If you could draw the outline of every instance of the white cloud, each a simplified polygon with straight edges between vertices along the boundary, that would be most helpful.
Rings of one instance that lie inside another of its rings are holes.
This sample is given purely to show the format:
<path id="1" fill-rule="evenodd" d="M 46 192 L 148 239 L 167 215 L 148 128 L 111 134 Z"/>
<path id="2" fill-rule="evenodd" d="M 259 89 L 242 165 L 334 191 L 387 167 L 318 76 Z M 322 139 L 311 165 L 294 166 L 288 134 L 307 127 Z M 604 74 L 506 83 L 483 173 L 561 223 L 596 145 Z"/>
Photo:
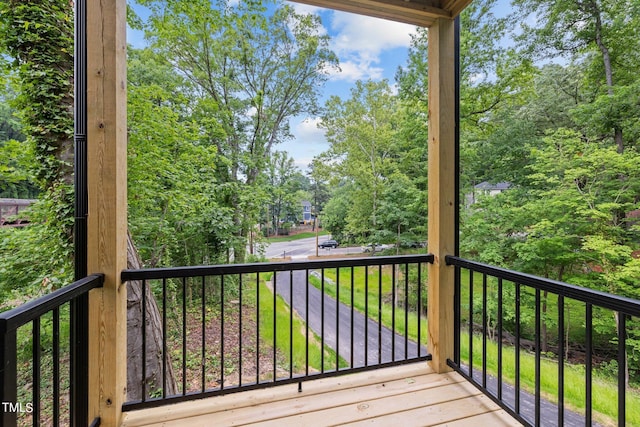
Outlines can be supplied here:
<path id="1" fill-rule="evenodd" d="M 292 126 L 291 131 L 294 136 L 292 140 L 287 141 L 281 148 L 287 151 L 290 157 L 294 158 L 295 164 L 303 171 L 307 170 L 308 165 L 312 162 L 313 158 L 318 155 L 327 150 L 329 146 L 325 136 L 325 131 L 317 127 L 321 118 L 304 118 L 300 117 L 292 120 Z"/>
<path id="2" fill-rule="evenodd" d="M 296 136 L 296 140 L 300 141 L 306 145 L 325 145 L 327 144 L 324 130 L 318 127 L 321 120 L 318 116 L 314 118 L 304 118 L 294 125 L 291 132 Z"/>
<path id="3" fill-rule="evenodd" d="M 336 70 L 332 76 L 332 80 L 354 81 L 368 79 L 377 80 L 381 79 L 384 71 L 379 65 L 381 54 L 385 51 L 397 48 L 408 48 L 411 39 L 410 35 L 415 32 L 415 26 L 344 12 L 338 12 L 323 8 L 295 3 L 291 3 L 297 12 L 302 13 L 317 14 L 323 16 L 323 23 L 327 28 L 327 33 L 331 35 L 331 49 L 339 56 L 341 72 Z"/>
<path id="4" fill-rule="evenodd" d="M 406 24 L 348 13 L 335 13 L 331 23 L 331 29 L 340 35 L 336 38 L 336 48 L 340 51 L 359 51 L 367 55 L 378 55 L 382 50 L 408 46 L 410 42 L 410 34 L 415 32 L 415 27 Z"/>
<path id="5" fill-rule="evenodd" d="M 286 2 L 288 3 L 292 6 L 296 12 L 303 14 L 317 14 L 322 11 L 327 10 L 325 9 L 320 7 L 293 2 Z"/>
<path id="6" fill-rule="evenodd" d="M 409 46 L 411 39 L 410 35 L 415 31 L 415 26 L 369 17 L 346 13 L 334 13 L 330 26 L 330 34 L 335 35 L 332 39 L 332 48 L 337 54 L 341 60 L 341 67 L 344 72 L 334 76 L 334 79 L 342 79 L 350 81 L 369 78 L 374 79 L 381 79 L 383 69 L 379 67 L 381 54 L 385 51 Z"/>
<path id="7" fill-rule="evenodd" d="M 375 80 L 382 79 L 384 70 L 382 68 L 373 66 L 372 63 L 363 61 L 356 61 L 349 60 L 340 62 L 340 71 L 332 73 L 332 79 L 337 80 L 342 80 L 353 81 L 370 79 Z"/>

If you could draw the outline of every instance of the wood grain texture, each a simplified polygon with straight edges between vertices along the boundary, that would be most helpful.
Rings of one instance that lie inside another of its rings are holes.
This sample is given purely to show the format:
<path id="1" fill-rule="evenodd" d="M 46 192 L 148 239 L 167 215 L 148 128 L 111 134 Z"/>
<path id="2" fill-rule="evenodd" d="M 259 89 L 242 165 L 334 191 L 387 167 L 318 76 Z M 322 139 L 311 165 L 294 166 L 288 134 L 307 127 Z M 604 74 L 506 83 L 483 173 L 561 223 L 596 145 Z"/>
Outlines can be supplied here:
<path id="1" fill-rule="evenodd" d="M 452 18 L 451 12 L 441 7 L 439 0 L 414 0 L 410 1 L 400 0 L 294 0 L 296 2 L 343 11 L 355 13 L 425 27 L 429 27 L 435 19 L 442 17 Z"/>
<path id="2" fill-rule="evenodd" d="M 89 415 L 91 420 L 99 415 L 102 426 L 118 426 L 121 421 L 121 407 L 125 397 L 126 385 L 126 287 L 120 282 L 120 272 L 126 268 L 127 195 L 126 184 L 126 1 L 122 0 L 87 0 L 87 110 L 88 210 L 88 272 L 105 274 L 104 288 L 92 292 L 90 299 Z"/>
<path id="3" fill-rule="evenodd" d="M 428 251 L 434 255 L 434 263 L 428 266 L 428 350 L 432 356 L 431 365 L 436 372 L 445 372 L 451 369 L 447 365 L 447 359 L 453 359 L 454 322 L 453 311 L 454 281 L 454 268 L 446 265 L 444 256 L 454 254 L 455 236 L 455 204 L 457 200 L 455 191 L 455 83 L 454 21 L 449 19 L 438 19 L 428 31 L 429 92 L 428 97 L 429 108 L 428 151 Z"/>
<path id="4" fill-rule="evenodd" d="M 124 427 L 179 426 L 281 426 L 378 425 L 426 426 L 448 423 L 471 423 L 477 418 L 481 421 L 491 421 L 491 425 L 519 425 L 516 421 L 501 411 L 496 405 L 458 375 L 453 373 L 436 374 L 424 363 L 414 364 L 304 383 L 302 392 L 298 393 L 296 385 L 289 385 L 228 395 L 125 414 Z M 477 425 L 488 425 L 478 421 Z"/>

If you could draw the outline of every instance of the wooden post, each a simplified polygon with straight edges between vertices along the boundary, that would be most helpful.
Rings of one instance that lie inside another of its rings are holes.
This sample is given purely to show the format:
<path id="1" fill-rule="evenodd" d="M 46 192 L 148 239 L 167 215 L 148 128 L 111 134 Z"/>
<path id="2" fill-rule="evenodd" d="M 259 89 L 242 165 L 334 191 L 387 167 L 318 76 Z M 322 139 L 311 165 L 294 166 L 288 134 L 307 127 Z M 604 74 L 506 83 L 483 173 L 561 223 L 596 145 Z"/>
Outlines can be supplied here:
<path id="1" fill-rule="evenodd" d="M 90 296 L 89 353 L 89 423 L 96 417 L 100 417 L 102 426 L 117 426 L 121 424 L 121 408 L 126 396 L 126 348 L 127 303 L 126 286 L 120 280 L 121 271 L 126 268 L 127 256 L 127 198 L 126 161 L 127 137 L 126 114 L 126 0 L 87 0 L 87 99 L 88 217 L 87 221 L 88 251 L 88 273 L 103 273 L 105 277 L 104 288 L 93 291 Z"/>
<path id="2" fill-rule="evenodd" d="M 428 347 L 432 356 L 431 367 L 439 373 L 448 371 L 447 359 L 453 359 L 454 343 L 454 268 L 445 264 L 445 255 L 454 254 L 455 236 L 455 204 L 457 200 L 455 189 L 455 79 L 454 19 L 440 18 L 428 29 L 428 59 L 429 67 L 428 86 L 429 118 L 428 141 L 428 251 L 434 255 L 434 263 L 428 267 Z"/>

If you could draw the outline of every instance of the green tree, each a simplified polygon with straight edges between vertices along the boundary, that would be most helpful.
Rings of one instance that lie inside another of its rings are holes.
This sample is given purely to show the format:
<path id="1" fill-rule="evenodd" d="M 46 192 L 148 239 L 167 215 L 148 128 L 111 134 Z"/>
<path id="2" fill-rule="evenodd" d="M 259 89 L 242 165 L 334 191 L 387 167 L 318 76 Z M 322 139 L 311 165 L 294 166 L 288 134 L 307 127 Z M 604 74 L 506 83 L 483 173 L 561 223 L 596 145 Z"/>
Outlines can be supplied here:
<path id="1" fill-rule="evenodd" d="M 300 205 L 297 193 L 300 188 L 300 182 L 297 178 L 299 173 L 294 163 L 294 159 L 288 156 L 287 152 L 275 151 L 271 156 L 269 164 L 265 175 L 266 183 L 266 191 L 268 199 L 267 204 L 268 220 L 276 235 L 284 223 L 289 223 L 297 218 Z"/>
<path id="2" fill-rule="evenodd" d="M 172 65 L 193 84 L 192 97 L 209 143 L 217 147 L 218 157 L 216 171 L 217 179 L 227 185 L 219 193 L 220 203 L 232 210 L 237 239 L 233 244 L 236 258 L 242 261 L 249 229 L 257 222 L 262 206 L 253 196 L 261 174 L 265 169 L 274 146 L 289 136 L 288 121 L 292 116 L 317 112 L 316 99 L 329 69 L 337 64 L 336 56 L 328 49 L 328 37 L 320 35 L 318 18 L 308 15 L 297 14 L 291 7 L 278 4 L 270 15 L 260 1 L 240 2 L 234 5 L 224 0 L 213 2 L 206 0 L 183 2 L 145 0 L 140 3 L 151 8 L 150 24 L 146 28 L 152 48 L 170 60 Z M 206 124 L 213 124 L 213 132 Z"/>
<path id="3" fill-rule="evenodd" d="M 346 232 L 364 239 L 381 226 L 378 215 L 386 178 L 394 170 L 394 162 L 392 158 L 396 128 L 395 116 L 396 106 L 396 98 L 392 93 L 387 81 L 375 82 L 371 81 L 363 82 L 359 81 L 351 91 L 351 96 L 346 102 L 333 95 L 327 102 L 321 125 L 326 131 L 327 138 L 331 145 L 328 155 L 332 160 L 334 170 L 341 176 L 353 183 L 352 205 L 347 214 Z"/>
<path id="4" fill-rule="evenodd" d="M 210 262 L 225 262 L 227 254 L 225 244 L 232 236 L 231 211 L 216 204 L 216 193 L 220 187 L 216 178 L 215 167 L 217 156 L 215 147 L 201 142 L 200 126 L 190 118 L 189 104 L 190 99 L 184 95 L 186 83 L 165 60 L 146 50 L 139 51 L 129 49 L 129 64 L 128 117 L 129 121 L 128 170 L 129 223 L 144 264 L 150 267 L 184 265 L 197 265 Z"/>
<path id="5" fill-rule="evenodd" d="M 535 25 L 522 24 L 523 31 L 519 41 L 527 43 L 530 54 L 534 56 L 552 56 L 560 54 L 572 59 L 579 55 L 583 56 L 592 69 L 593 75 L 592 83 L 594 99 L 604 108 L 598 108 L 603 112 L 616 109 L 615 96 L 617 86 L 628 84 L 628 80 L 631 75 L 624 68 L 637 70 L 638 65 L 637 42 L 637 31 L 640 15 L 637 0 L 565 0 L 550 2 L 539 0 L 515 0 L 514 4 L 520 7 L 521 16 L 535 15 L 536 21 Z M 630 141 L 625 142 L 623 135 L 623 125 L 618 119 L 601 125 L 609 128 L 610 135 L 620 153 Z"/>

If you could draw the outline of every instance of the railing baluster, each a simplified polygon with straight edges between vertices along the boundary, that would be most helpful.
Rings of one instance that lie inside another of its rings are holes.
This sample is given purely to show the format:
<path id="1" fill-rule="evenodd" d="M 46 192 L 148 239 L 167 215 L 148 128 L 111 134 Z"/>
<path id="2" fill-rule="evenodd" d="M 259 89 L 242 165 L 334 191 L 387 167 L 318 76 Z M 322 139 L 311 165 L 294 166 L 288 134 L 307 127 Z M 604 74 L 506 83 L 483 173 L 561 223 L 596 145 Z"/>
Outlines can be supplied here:
<path id="1" fill-rule="evenodd" d="M 585 339 L 586 343 L 585 357 L 586 361 L 585 372 L 585 413 L 586 425 L 592 425 L 592 372 L 593 366 L 592 362 L 593 342 L 593 338 L 592 334 L 593 330 L 592 318 L 593 312 L 593 307 L 591 303 L 586 303 L 585 316 Z"/>
<path id="2" fill-rule="evenodd" d="M 306 269 L 305 272 L 305 342 L 306 340 L 305 349 L 305 361 L 306 359 L 305 375 L 308 376 L 309 374 L 309 288 L 310 284 L 309 277 L 309 269 Z M 323 351 L 323 349 L 320 350 Z"/>
<path id="3" fill-rule="evenodd" d="M 487 274 L 483 274 L 483 279 L 482 283 L 483 289 L 482 305 L 483 323 L 482 331 L 483 335 L 483 353 L 482 370 L 483 374 L 482 379 L 482 387 L 486 389 L 487 385 L 487 336 L 488 322 L 487 299 L 487 289 L 488 285 L 487 280 Z M 470 274 L 474 273 L 470 269 Z"/>
<path id="4" fill-rule="evenodd" d="M 146 369 L 146 351 L 147 347 L 146 334 L 146 329 L 147 321 L 146 317 L 147 293 L 147 280 L 142 280 L 141 311 L 142 309 L 141 316 L 142 320 L 141 329 L 141 334 L 142 338 L 141 343 L 141 351 L 142 355 L 141 359 L 142 391 L 142 401 L 147 401 L 147 392 Z"/>
<path id="5" fill-rule="evenodd" d="M 203 393 L 206 389 L 206 364 L 207 366 L 206 357 L 206 276 L 201 276 L 201 390 Z"/>
<path id="6" fill-rule="evenodd" d="M 350 315 L 350 367 L 353 368 L 354 366 L 354 305 L 354 267 L 352 266 L 350 270 L 350 310 L 351 308 Z M 366 334 L 365 336 L 365 342 L 366 340 Z M 366 316 L 365 321 L 366 323 Z"/>
<path id="7" fill-rule="evenodd" d="M 243 384 L 243 355 L 244 351 L 243 340 L 243 289 L 243 276 L 241 272 L 239 275 L 239 303 L 238 307 L 239 313 L 238 312 L 239 332 L 239 341 L 238 364 L 239 386 L 241 387 Z"/>
<path id="8" fill-rule="evenodd" d="M 186 326 L 187 320 L 186 295 L 187 291 L 187 286 L 186 284 L 187 278 L 183 278 L 182 283 L 182 394 L 186 396 L 187 390 L 187 372 L 186 368 L 187 364 L 186 357 L 187 359 L 187 338 L 186 340 L 187 330 Z"/>
<path id="9" fill-rule="evenodd" d="M 273 324 L 273 346 L 272 350 L 273 374 L 273 381 L 277 380 L 277 315 L 276 317 L 277 309 L 277 273 L 275 270 L 272 277 L 273 279 L 273 316 L 272 320 Z"/>
<path id="10" fill-rule="evenodd" d="M 53 393 L 52 397 L 53 407 L 53 427 L 58 427 L 60 420 L 60 405 L 61 401 L 60 396 L 60 322 L 60 315 L 59 308 L 55 307 L 52 312 L 53 345 L 52 352 L 53 375 L 52 380 Z"/>
<path id="11" fill-rule="evenodd" d="M 498 350 L 498 382 L 497 387 L 498 399 L 502 400 L 503 380 L 503 347 L 502 343 L 503 333 L 503 321 L 502 323 L 503 315 L 503 282 L 502 278 L 498 278 L 498 316 L 497 320 L 498 324 L 497 340 Z"/>
<path id="12" fill-rule="evenodd" d="M 468 305 L 469 303 L 468 316 L 469 316 L 468 323 L 468 337 L 469 335 L 468 344 L 469 376 L 473 378 L 473 330 L 474 332 L 473 323 L 473 306 L 474 274 L 471 270 L 469 273 L 469 298 Z"/>
<path id="13" fill-rule="evenodd" d="M 417 263 L 417 316 L 417 339 L 418 357 L 422 357 L 422 342 L 421 337 L 422 329 L 421 331 L 422 319 L 422 290 L 421 269 L 422 263 Z M 456 363 L 459 364 L 459 348 L 456 353 Z M 455 339 L 454 346 L 459 347 L 456 343 L 459 341 Z M 456 334 L 455 329 L 453 334 Z M 456 279 L 456 284 L 458 283 Z M 458 270 L 456 267 L 456 271 Z"/>
<path id="14" fill-rule="evenodd" d="M 289 279 L 289 307 L 290 305 L 289 314 L 290 315 L 289 322 L 289 376 L 291 378 L 293 378 L 293 353 L 293 313 L 294 309 L 293 294 L 293 270 L 290 270 Z"/>
<path id="15" fill-rule="evenodd" d="M 336 363 L 335 372 L 339 371 L 340 335 L 340 315 L 339 317 L 340 309 L 340 269 L 336 267 L 336 302 L 335 300 L 336 308 L 335 312 L 336 332 L 336 349 L 335 347 L 336 355 Z"/>
<path id="16" fill-rule="evenodd" d="M 321 372 L 323 373 L 325 372 L 324 353 L 325 353 L 324 349 L 325 345 L 324 346 L 325 340 L 325 271 L 323 267 L 321 270 L 321 292 L 320 296 L 321 300 L 321 350 L 320 348 L 321 354 Z"/>
<path id="17" fill-rule="evenodd" d="M 378 264 L 378 364 L 382 363 L 382 266 Z"/>
<path id="18" fill-rule="evenodd" d="M 364 342 L 365 350 L 364 354 L 365 362 L 365 366 L 369 366 L 369 349 L 368 345 L 369 339 L 369 330 L 368 326 L 369 322 L 369 293 L 368 266 L 364 266 L 365 286 L 365 310 L 364 333 L 364 338 L 365 336 Z"/>
<path id="19" fill-rule="evenodd" d="M 540 395 L 541 391 L 541 383 L 540 385 L 541 377 L 541 293 L 539 289 L 536 289 L 535 296 L 535 375 L 535 401 L 534 412 L 535 426 L 539 426 L 541 419 L 540 409 L 541 397 Z"/>
<path id="20" fill-rule="evenodd" d="M 3 341 L 0 347 L 0 371 L 0 402 L 4 402 L 17 403 L 17 342 L 15 330 L 7 330 L 7 325 L 5 319 L 0 319 L 0 336 Z M 17 413 L 13 411 L 3 411 L 0 414 L 0 425 L 5 426 L 15 426 L 17 423 Z"/>
<path id="21" fill-rule="evenodd" d="M 40 426 L 41 404 L 41 340 L 40 317 L 38 317 L 32 321 L 32 359 L 33 385 L 32 395 L 33 411 L 31 414 L 34 426 Z"/>
<path id="22" fill-rule="evenodd" d="M 163 277 L 162 282 L 162 397 L 164 400 L 167 396 L 168 381 L 167 364 L 168 360 L 167 337 L 167 279 Z"/>
<path id="23" fill-rule="evenodd" d="M 624 427 L 626 424 L 626 365 L 627 361 L 626 350 L 626 314 L 622 312 L 617 312 L 618 325 L 617 326 L 618 330 L 617 334 L 618 342 L 618 353 L 617 357 L 618 361 L 618 427 Z"/>
<path id="24" fill-rule="evenodd" d="M 409 307 L 409 303 L 408 296 L 409 290 L 408 286 L 409 280 L 409 265 L 408 262 L 405 266 L 405 275 L 404 282 L 405 280 L 404 299 L 404 317 L 405 321 L 404 326 L 405 334 L 405 338 L 404 355 L 405 359 L 409 359 L 408 348 L 408 327 Z"/>
<path id="25" fill-rule="evenodd" d="M 220 321 L 220 347 L 221 353 L 220 360 L 221 358 L 220 367 L 220 389 L 223 390 L 224 388 L 225 376 L 225 297 L 225 275 L 221 275 L 220 278 L 221 283 L 220 290 L 220 308 L 221 312 Z M 274 286 L 275 289 L 275 283 Z"/>
<path id="26" fill-rule="evenodd" d="M 396 265 L 391 263 L 392 277 L 392 322 L 391 333 L 392 347 L 391 358 L 392 362 L 395 361 L 396 351 L 396 326 L 395 328 L 397 298 L 396 291 Z"/>
<path id="27" fill-rule="evenodd" d="M 517 282 L 515 292 L 516 292 L 515 303 L 515 342 L 516 340 L 515 349 L 515 389 L 514 393 L 515 405 L 515 412 L 520 415 L 520 394 L 521 390 L 520 383 L 520 360 L 521 320 L 521 284 Z"/>
<path id="28" fill-rule="evenodd" d="M 565 323 L 564 314 L 564 298 L 561 294 L 557 299 L 558 309 L 558 401 L 557 405 L 558 409 L 558 425 L 560 426 L 564 425 L 564 321 Z"/>
<path id="29" fill-rule="evenodd" d="M 258 384 L 260 383 L 260 272 L 256 272 L 256 310 L 255 314 L 256 318 L 256 346 L 255 350 L 256 356 L 255 364 L 256 368 L 256 378 L 255 383 Z"/>

